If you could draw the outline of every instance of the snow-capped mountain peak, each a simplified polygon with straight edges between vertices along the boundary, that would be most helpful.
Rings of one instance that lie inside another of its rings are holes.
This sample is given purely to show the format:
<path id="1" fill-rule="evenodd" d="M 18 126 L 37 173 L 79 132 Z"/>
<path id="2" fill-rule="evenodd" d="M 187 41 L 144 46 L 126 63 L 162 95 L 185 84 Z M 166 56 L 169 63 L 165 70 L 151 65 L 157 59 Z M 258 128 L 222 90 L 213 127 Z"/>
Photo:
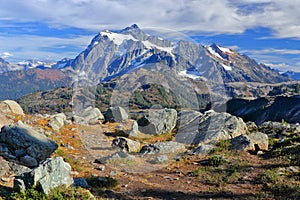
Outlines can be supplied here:
<path id="1" fill-rule="evenodd" d="M 234 51 L 228 48 L 222 47 L 214 43 L 215 44 L 209 45 L 211 46 L 206 46 L 206 48 L 209 52 L 212 55 L 218 58 L 225 60 L 229 60 L 229 55 L 234 53 Z"/>
<path id="2" fill-rule="evenodd" d="M 257 63 L 253 60 L 246 56 L 239 54 L 235 51 L 216 44 L 204 47 L 200 44 L 196 44 L 191 42 L 179 41 L 175 43 L 161 38 L 160 37 L 146 34 L 135 24 L 119 31 L 104 30 L 94 37 L 88 47 L 66 66 L 70 66 L 72 70 L 80 72 L 84 71 L 87 76 L 96 80 L 105 81 L 128 74 L 134 71 L 143 70 L 150 70 L 150 67 L 159 67 L 155 70 L 171 67 L 179 76 L 193 79 L 204 78 L 213 82 L 220 81 L 229 82 L 244 81 L 267 82 L 274 82 L 278 80 L 286 80 L 288 79 Z M 261 74 L 264 72 L 271 75 L 267 77 Z"/>
<path id="3" fill-rule="evenodd" d="M 100 35 L 103 37 L 107 37 L 116 44 L 119 45 L 120 45 L 125 41 L 123 40 L 128 40 L 139 41 L 136 39 L 131 35 L 124 34 L 120 33 L 117 33 L 106 30 L 106 31 L 101 32 Z M 99 44 L 95 42 L 94 45 Z"/>

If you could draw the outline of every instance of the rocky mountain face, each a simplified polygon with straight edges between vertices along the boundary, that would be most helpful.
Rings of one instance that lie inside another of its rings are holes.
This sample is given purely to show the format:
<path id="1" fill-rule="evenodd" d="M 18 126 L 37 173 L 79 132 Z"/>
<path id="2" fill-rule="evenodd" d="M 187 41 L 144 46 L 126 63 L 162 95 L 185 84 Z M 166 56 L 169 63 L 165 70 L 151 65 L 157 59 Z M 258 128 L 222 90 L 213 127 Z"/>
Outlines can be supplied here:
<path id="1" fill-rule="evenodd" d="M 173 42 L 149 35 L 144 33 L 136 24 L 117 32 L 112 32 L 108 30 L 101 32 L 93 38 L 89 46 L 72 61 L 64 67 L 71 72 L 79 74 L 84 74 L 84 76 L 99 82 L 109 80 L 114 77 L 117 77 L 131 72 L 140 68 L 146 68 L 145 65 L 157 64 L 172 68 L 179 75 L 188 77 L 194 79 L 204 78 L 213 82 L 258 82 L 271 83 L 287 81 L 290 79 L 262 64 L 259 64 L 254 60 L 233 50 L 221 47 L 216 44 L 206 47 L 199 44 L 183 41 Z"/>

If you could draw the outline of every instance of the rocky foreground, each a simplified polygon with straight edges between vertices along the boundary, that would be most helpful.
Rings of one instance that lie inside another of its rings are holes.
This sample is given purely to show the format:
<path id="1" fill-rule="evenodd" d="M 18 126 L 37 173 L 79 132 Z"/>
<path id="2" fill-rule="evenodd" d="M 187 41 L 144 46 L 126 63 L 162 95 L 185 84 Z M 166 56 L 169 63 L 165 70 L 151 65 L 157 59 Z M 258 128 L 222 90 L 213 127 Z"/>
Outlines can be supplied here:
<path id="1" fill-rule="evenodd" d="M 299 158 L 300 138 L 300 125 L 283 122 L 263 122 L 258 126 L 252 122 L 245 123 L 243 119 L 224 112 L 220 113 L 211 110 L 204 113 L 190 110 L 183 110 L 179 112 L 173 109 L 150 109 L 134 115 L 130 114 L 123 107 L 112 107 L 102 113 L 99 109 L 91 107 L 86 108 L 76 115 L 61 113 L 50 115 L 25 115 L 22 108 L 15 102 L 7 100 L 0 103 L 0 125 L 1 129 L 0 138 L 0 199 L 23 199 L 27 198 L 50 199 L 56 198 L 55 194 L 60 194 L 62 199 L 96 199 L 105 198 L 128 199 L 199 199 L 203 198 L 226 199 L 272 198 L 277 199 L 288 198 L 295 199 L 300 196 L 300 162 Z"/>

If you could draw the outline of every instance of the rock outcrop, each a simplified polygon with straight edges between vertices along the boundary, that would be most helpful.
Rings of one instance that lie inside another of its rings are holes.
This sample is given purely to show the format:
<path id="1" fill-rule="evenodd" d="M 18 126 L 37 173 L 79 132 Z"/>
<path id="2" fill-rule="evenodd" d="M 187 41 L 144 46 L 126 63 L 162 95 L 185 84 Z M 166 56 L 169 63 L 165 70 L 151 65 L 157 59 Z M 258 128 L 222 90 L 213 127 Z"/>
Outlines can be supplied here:
<path id="1" fill-rule="evenodd" d="M 189 123 L 186 127 L 180 129 L 176 136 L 176 141 L 178 142 L 195 145 L 208 144 L 214 144 L 222 139 L 228 139 L 244 134 L 246 134 L 247 128 L 246 124 L 244 123 L 242 119 L 231 115 L 227 113 L 218 113 L 211 110 L 206 112 L 205 112 L 203 116 L 196 118 L 193 123 Z M 195 129 L 194 127 L 198 123 L 198 131 L 190 131 L 191 128 Z"/>
<path id="2" fill-rule="evenodd" d="M 199 116 L 190 121 L 190 123 L 183 125 L 175 136 L 177 142 L 183 143 L 191 145 L 195 145 L 197 148 L 192 151 L 192 153 L 201 153 L 210 151 L 219 140 L 230 139 L 246 133 L 247 131 L 247 126 L 242 119 L 231 115 L 227 113 L 218 113 L 211 110 L 206 112 L 201 116 Z"/>
<path id="3" fill-rule="evenodd" d="M 194 139 L 194 138 L 199 132 L 199 126 L 200 120 L 203 115 L 202 113 L 195 111 L 181 111 L 178 113 L 177 128 L 178 130 L 176 134 L 176 141 L 179 142 L 189 144 L 193 143 Z"/>
<path id="4" fill-rule="evenodd" d="M 158 135 L 168 133 L 172 131 L 175 128 L 177 119 L 177 111 L 174 109 L 150 109 L 145 115 L 144 117 L 138 120 L 139 130 L 144 133 L 154 135 Z"/>
<path id="5" fill-rule="evenodd" d="M 267 121 L 275 121 L 280 122 L 284 119 L 287 123 L 298 123 L 300 120 L 300 99 L 298 94 L 294 96 L 284 96 L 266 97 L 258 98 L 254 100 L 236 99 L 229 100 L 226 105 L 227 109 L 226 113 L 227 112 L 233 115 L 238 116 L 244 119 L 244 121 L 252 121 L 259 125 L 260 125 Z"/>
<path id="6" fill-rule="evenodd" d="M 27 189 L 34 188 L 42 191 L 43 193 L 48 194 L 51 189 L 64 185 L 68 187 L 73 184 L 73 179 L 71 176 L 71 168 L 69 164 L 63 161 L 63 157 L 52 158 L 47 160 L 42 164 L 36 168 L 29 172 L 27 172 L 15 177 L 14 182 L 14 191 L 23 191 Z"/>
<path id="7" fill-rule="evenodd" d="M 58 147 L 56 143 L 44 135 L 38 132 L 31 127 L 22 123 L 21 121 L 16 125 L 8 125 L 3 127 L 0 134 L 0 155 L 9 159 L 18 160 L 22 164 L 29 167 L 35 167 L 42 161 L 48 158 Z"/>

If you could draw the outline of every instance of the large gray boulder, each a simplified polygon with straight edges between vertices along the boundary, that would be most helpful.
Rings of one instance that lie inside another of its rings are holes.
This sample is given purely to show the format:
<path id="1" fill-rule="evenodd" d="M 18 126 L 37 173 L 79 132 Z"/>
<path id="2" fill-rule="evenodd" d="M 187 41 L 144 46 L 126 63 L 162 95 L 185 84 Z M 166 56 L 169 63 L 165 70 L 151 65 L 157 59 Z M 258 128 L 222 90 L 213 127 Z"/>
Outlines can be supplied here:
<path id="1" fill-rule="evenodd" d="M 190 126 L 191 127 L 187 126 L 179 130 L 179 132 L 175 135 L 176 141 L 187 144 L 191 144 L 197 146 L 205 144 L 209 144 L 211 145 L 216 143 L 220 140 L 230 139 L 234 137 L 238 136 L 242 134 L 246 134 L 247 130 L 247 126 L 246 125 L 241 118 L 236 117 L 231 115 L 227 113 L 218 113 L 211 110 L 204 113 L 204 115 L 199 118 L 196 118 Z M 197 123 L 198 123 L 198 131 L 194 130 Z M 191 128 L 194 131 L 190 131 Z"/>
<path id="2" fill-rule="evenodd" d="M 121 122 L 120 122 L 116 128 L 116 134 L 121 136 L 130 137 L 137 137 L 138 135 L 138 125 L 136 121 L 131 119 L 128 119 L 128 120 Z"/>
<path id="3" fill-rule="evenodd" d="M 144 133 L 148 134 L 155 135 L 165 134 L 170 132 L 175 128 L 177 119 L 177 111 L 174 109 L 150 109 L 145 115 L 144 117 L 138 120 L 139 130 Z"/>
<path id="4" fill-rule="evenodd" d="M 66 119 L 66 115 L 63 113 L 58 113 L 60 114 L 56 114 L 52 116 L 51 117 L 51 118 L 48 124 L 53 130 L 58 131 L 59 131 L 59 129 L 63 127 L 67 118 Z"/>
<path id="5" fill-rule="evenodd" d="M 178 114 L 177 126 L 178 130 L 176 134 L 176 141 L 179 142 L 187 144 L 192 144 L 196 136 L 199 132 L 199 126 L 200 120 L 203 115 L 202 113 L 196 111 L 188 110 L 182 110 L 184 111 L 180 111 Z"/>
<path id="6" fill-rule="evenodd" d="M 73 116 L 73 119 L 75 123 L 80 124 L 89 124 L 91 125 L 96 124 L 101 122 L 98 120 L 104 120 L 104 117 L 100 110 L 91 106 L 89 106 L 81 111 L 81 113 L 78 113 L 78 117 L 77 115 Z"/>
<path id="7" fill-rule="evenodd" d="M 176 142 L 172 141 L 167 141 L 169 142 L 159 142 L 152 144 L 147 145 L 142 147 L 142 148 L 140 152 L 142 154 L 171 154 L 183 152 L 185 151 L 185 146 L 181 143 Z"/>
<path id="8" fill-rule="evenodd" d="M 98 108 L 94 108 L 90 106 L 91 107 L 86 108 L 83 113 L 82 116 L 87 123 L 91 124 L 95 124 L 99 122 L 99 120 L 104 120 L 104 117 L 100 110 Z"/>
<path id="9" fill-rule="evenodd" d="M 12 100 L 7 100 L 0 102 L 0 108 L 1 112 L 7 113 L 11 113 L 19 115 L 24 115 L 24 112 L 21 106 L 16 102 Z"/>
<path id="10" fill-rule="evenodd" d="M 5 157 L 9 159 L 15 159 L 19 161 L 26 166 L 31 167 L 37 167 L 38 163 L 48 158 L 58 147 L 56 143 L 44 135 L 38 132 L 31 127 L 22 123 L 23 122 L 18 122 L 17 125 L 8 125 L 3 127 L 0 134 L 0 153 Z"/>
<path id="11" fill-rule="evenodd" d="M 188 126 L 198 119 L 200 119 L 200 118 L 203 114 L 200 112 L 192 110 L 182 110 L 178 113 L 178 117 L 177 122 L 178 126 L 183 127 Z M 199 124 L 199 120 L 197 124 L 197 125 Z M 198 126 L 197 128 L 198 131 Z"/>
<path id="12" fill-rule="evenodd" d="M 27 172 L 15 177 L 14 182 L 14 191 L 23 191 L 32 188 L 36 188 L 42 191 L 43 193 L 48 194 L 51 189 L 64 185 L 68 187 L 73 184 L 73 179 L 71 176 L 71 168 L 69 164 L 63 161 L 63 157 L 58 157 L 49 159 L 39 166 L 31 171 Z"/>
<path id="13" fill-rule="evenodd" d="M 106 121 L 115 122 L 121 122 L 126 121 L 129 117 L 127 112 L 124 108 L 120 107 L 110 107 L 107 111 L 105 116 L 106 120 Z"/>

